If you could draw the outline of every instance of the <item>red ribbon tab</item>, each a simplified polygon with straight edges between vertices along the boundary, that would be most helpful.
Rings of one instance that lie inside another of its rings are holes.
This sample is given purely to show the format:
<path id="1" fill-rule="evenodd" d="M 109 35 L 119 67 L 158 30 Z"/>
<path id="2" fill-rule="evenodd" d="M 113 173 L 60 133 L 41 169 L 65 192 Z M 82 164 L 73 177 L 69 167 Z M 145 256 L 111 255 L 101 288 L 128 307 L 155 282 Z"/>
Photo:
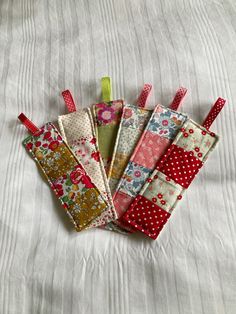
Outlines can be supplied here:
<path id="1" fill-rule="evenodd" d="M 74 112 L 76 111 L 76 107 L 72 96 L 70 91 L 68 90 L 66 90 L 62 92 L 62 95 L 64 99 L 66 105 L 69 112 L 70 113 Z"/>
<path id="2" fill-rule="evenodd" d="M 18 118 L 27 129 L 29 132 L 33 134 L 37 132 L 38 130 L 39 132 L 39 128 L 34 125 L 32 121 L 30 121 L 22 112 L 18 117 Z"/>
<path id="3" fill-rule="evenodd" d="M 206 129 L 209 129 L 212 124 L 224 106 L 226 102 L 226 100 L 222 98 L 219 97 L 211 109 L 204 122 L 203 125 Z"/>
<path id="4" fill-rule="evenodd" d="M 137 104 L 140 107 L 144 108 L 146 104 L 148 97 L 150 94 L 152 87 L 152 85 L 150 84 L 145 84 L 141 93 L 138 99 Z"/>
<path id="5" fill-rule="evenodd" d="M 183 87 L 180 87 L 177 91 L 173 100 L 169 107 L 170 109 L 174 110 L 178 110 L 178 109 L 182 102 L 187 92 L 187 89 Z"/>

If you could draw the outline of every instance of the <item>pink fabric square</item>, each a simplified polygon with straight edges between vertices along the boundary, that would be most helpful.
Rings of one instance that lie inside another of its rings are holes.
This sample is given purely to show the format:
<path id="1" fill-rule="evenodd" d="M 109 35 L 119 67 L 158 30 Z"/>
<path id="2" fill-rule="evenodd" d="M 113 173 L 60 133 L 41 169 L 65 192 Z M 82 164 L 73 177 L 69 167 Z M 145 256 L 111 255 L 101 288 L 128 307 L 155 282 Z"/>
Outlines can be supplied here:
<path id="1" fill-rule="evenodd" d="M 149 131 L 145 131 L 139 145 L 136 148 L 133 155 L 132 161 L 138 164 L 150 169 L 154 169 L 161 156 L 164 154 L 165 150 L 169 147 L 170 143 L 170 140 L 164 137 L 161 137 L 157 134 L 155 134 Z"/>
<path id="2" fill-rule="evenodd" d="M 114 196 L 113 199 L 116 210 L 118 217 L 121 217 L 126 211 L 129 206 L 132 202 L 134 198 L 126 194 L 121 192 L 117 192 Z"/>

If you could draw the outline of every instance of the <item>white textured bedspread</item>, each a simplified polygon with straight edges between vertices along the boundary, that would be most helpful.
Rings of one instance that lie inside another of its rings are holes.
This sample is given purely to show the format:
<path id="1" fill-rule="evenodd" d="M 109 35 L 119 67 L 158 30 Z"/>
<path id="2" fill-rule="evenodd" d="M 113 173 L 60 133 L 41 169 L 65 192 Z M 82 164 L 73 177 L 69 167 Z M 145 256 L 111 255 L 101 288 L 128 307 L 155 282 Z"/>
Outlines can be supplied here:
<path id="1" fill-rule="evenodd" d="M 0 187 L 0 313 L 45 314 L 49 313 L 82 314 L 168 314 L 236 314 L 236 306 L 236 97 L 236 0 L 23 0 L 1 0 L 0 9 Z M 201 123 L 214 101 L 220 96 L 227 99 L 227 104 L 211 129 L 221 136 L 221 141 L 175 210 L 168 224 L 156 241 L 137 234 L 129 237 L 102 230 L 91 230 L 78 233 L 73 231 L 66 215 L 30 157 L 22 146 L 22 140 L 28 135 L 25 129 L 17 120 L 17 115 L 22 111 L 39 126 L 48 121 L 55 121 L 58 115 L 66 112 L 60 92 L 68 87 L 73 93 L 78 105 L 85 106 L 101 100 L 100 78 L 106 75 L 112 76 L 114 99 L 123 97 L 128 102 L 134 102 L 144 83 L 152 83 L 154 88 L 149 103 L 150 108 L 159 102 L 167 106 L 179 86 L 186 86 L 189 91 L 182 109 L 196 121 Z"/>

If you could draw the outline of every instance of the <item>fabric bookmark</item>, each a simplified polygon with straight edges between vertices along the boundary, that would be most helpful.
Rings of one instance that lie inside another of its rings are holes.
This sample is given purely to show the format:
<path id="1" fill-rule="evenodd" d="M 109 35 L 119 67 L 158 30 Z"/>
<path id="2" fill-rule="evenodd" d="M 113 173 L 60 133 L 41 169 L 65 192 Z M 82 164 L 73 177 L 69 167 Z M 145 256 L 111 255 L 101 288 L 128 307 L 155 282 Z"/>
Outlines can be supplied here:
<path id="1" fill-rule="evenodd" d="M 92 111 L 94 119 L 95 129 L 98 141 L 98 145 L 105 168 L 107 174 L 108 174 L 113 152 L 116 138 L 120 122 L 120 120 L 123 108 L 123 100 L 112 100 L 112 86 L 110 77 L 103 77 L 101 81 L 102 93 L 102 102 L 94 105 Z"/>
<path id="2" fill-rule="evenodd" d="M 22 113 L 18 118 L 32 134 L 23 141 L 23 145 L 24 145 L 38 165 L 44 174 L 50 186 L 57 196 L 65 210 L 75 227 L 76 231 L 80 231 L 88 227 L 93 220 L 107 209 L 107 204 L 105 200 L 86 172 L 82 165 L 78 161 L 70 149 L 64 141 L 54 125 L 49 122 L 39 129 Z"/>
<path id="3" fill-rule="evenodd" d="M 128 208 L 129 206 L 140 191 L 146 180 L 155 168 L 156 165 L 171 143 L 174 139 L 179 130 L 187 119 L 187 116 L 181 113 L 175 111 L 169 108 L 178 109 L 188 89 L 181 87 L 176 93 L 173 101 L 168 108 L 158 105 L 154 109 L 151 117 L 130 159 L 114 194 L 113 200 L 118 217 L 122 216 Z M 125 227 L 122 221 L 118 221 L 118 225 Z"/>
<path id="4" fill-rule="evenodd" d="M 110 189 L 112 194 L 113 194 L 127 164 L 138 141 L 151 115 L 151 110 L 145 108 L 146 103 L 152 87 L 150 84 L 145 84 L 143 89 L 138 99 L 137 105 L 129 104 L 125 104 L 124 106 L 120 124 L 117 136 L 110 169 L 108 175 Z"/>
<path id="5" fill-rule="evenodd" d="M 116 212 L 114 208 L 103 163 L 100 157 L 100 151 L 99 153 L 93 122 L 93 118 L 90 109 L 87 108 L 83 109 L 74 109 L 71 113 L 65 115 L 59 116 L 58 121 L 59 126 L 63 139 L 66 141 L 77 158 L 102 194 L 108 205 L 105 211 L 101 213 L 101 215 L 92 221 L 89 227 L 95 227 L 102 226 L 116 219 Z M 71 94 L 68 90 L 62 93 L 67 108 L 69 108 L 71 103 L 74 102 Z"/>
<path id="6" fill-rule="evenodd" d="M 188 118 L 184 123 L 170 147 L 160 160 L 139 194 L 132 203 L 127 211 L 121 219 L 134 228 L 144 233 L 155 240 L 171 215 L 172 212 L 178 202 L 182 197 L 183 192 L 187 189 L 207 159 L 212 150 L 214 149 L 218 141 L 218 136 L 209 130 L 210 126 L 225 104 L 225 100 L 219 97 L 202 126 Z"/>

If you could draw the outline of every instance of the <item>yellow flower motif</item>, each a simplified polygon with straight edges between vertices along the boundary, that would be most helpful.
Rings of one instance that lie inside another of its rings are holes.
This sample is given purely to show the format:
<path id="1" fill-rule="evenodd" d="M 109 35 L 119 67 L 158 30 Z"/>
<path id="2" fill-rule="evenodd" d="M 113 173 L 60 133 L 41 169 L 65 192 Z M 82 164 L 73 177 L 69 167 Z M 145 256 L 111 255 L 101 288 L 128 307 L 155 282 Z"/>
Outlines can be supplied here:
<path id="1" fill-rule="evenodd" d="M 35 152 L 35 156 L 36 156 L 38 160 L 42 160 L 43 159 L 43 155 L 41 151 L 38 149 L 36 149 Z"/>
<path id="2" fill-rule="evenodd" d="M 72 186 L 72 190 L 75 191 L 79 190 L 78 189 L 78 185 L 73 184 Z"/>

